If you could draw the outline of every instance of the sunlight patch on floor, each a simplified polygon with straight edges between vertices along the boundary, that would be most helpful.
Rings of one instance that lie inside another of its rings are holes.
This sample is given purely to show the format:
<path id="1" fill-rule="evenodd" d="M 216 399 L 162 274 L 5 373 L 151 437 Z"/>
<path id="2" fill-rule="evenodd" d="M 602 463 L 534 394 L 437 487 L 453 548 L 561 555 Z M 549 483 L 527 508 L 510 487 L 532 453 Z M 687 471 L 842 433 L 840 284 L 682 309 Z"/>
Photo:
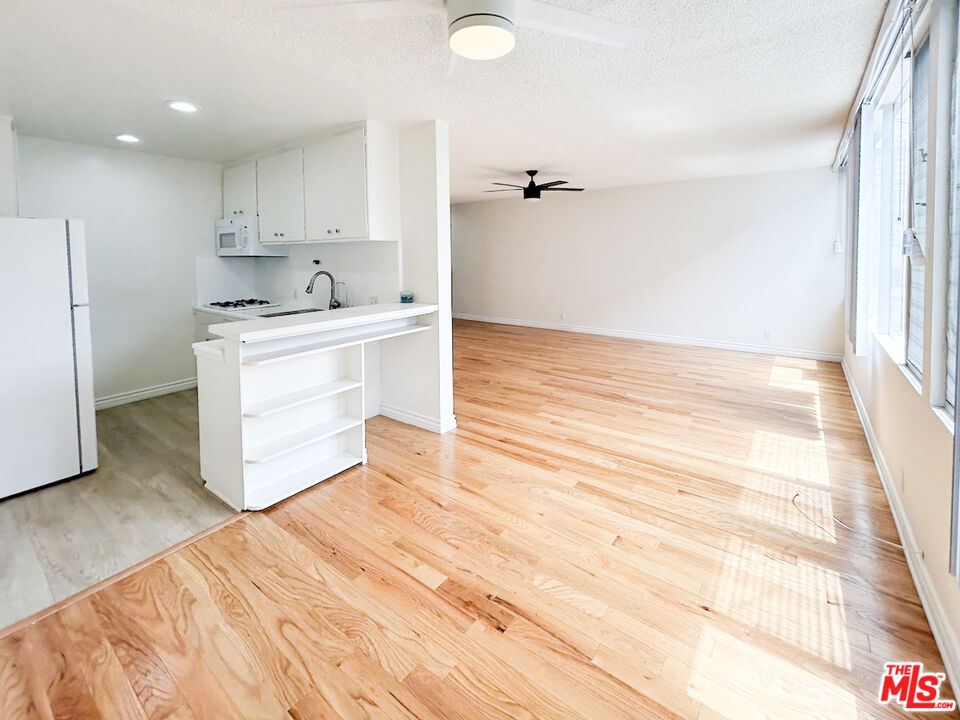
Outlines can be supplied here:
<path id="1" fill-rule="evenodd" d="M 750 467 L 757 470 L 795 478 L 808 482 L 823 485 L 829 485 L 829 474 L 826 448 L 822 435 L 816 439 L 809 439 L 787 434 L 762 430 L 755 430 L 747 462 Z"/>
<path id="2" fill-rule="evenodd" d="M 748 461 L 750 467 L 760 470 L 823 485 L 829 485 L 829 472 L 819 393 L 819 382 L 805 377 L 804 368 L 777 362 L 771 369 L 767 386 L 791 392 L 803 394 L 804 402 L 800 404 L 790 402 L 788 392 L 784 396 L 783 405 L 785 414 L 790 407 L 794 413 L 808 416 L 800 418 L 800 422 L 810 427 L 810 431 L 799 430 L 795 433 L 775 432 L 763 429 L 754 430 Z"/>
<path id="3" fill-rule="evenodd" d="M 768 383 L 769 387 L 777 387 L 791 390 L 807 392 L 815 396 L 819 396 L 819 382 L 815 379 L 808 377 L 806 371 L 814 368 L 807 367 L 802 363 L 816 361 L 806 361 L 799 359 L 778 358 L 776 363 L 771 368 Z"/>
<path id="4" fill-rule="evenodd" d="M 772 717 L 793 719 L 826 718 L 833 720 L 857 720 L 857 704 L 853 694 L 835 684 L 773 654 L 709 625 L 703 628 L 701 646 L 695 656 L 686 685 L 688 695 L 701 703 L 714 714 L 704 713 L 700 717 L 718 717 L 733 720 L 767 720 Z M 777 712 L 771 716 L 770 708 L 777 708 Z"/>
<path id="5" fill-rule="evenodd" d="M 760 545 L 732 537 L 727 546 L 727 555 L 716 587 L 710 599 L 714 610 L 752 628 L 756 628 L 785 642 L 798 649 L 846 669 L 851 667 L 850 647 L 843 604 L 843 593 L 840 576 L 835 572 L 792 555 L 772 554 Z"/>
<path id="6" fill-rule="evenodd" d="M 809 518 L 813 518 L 813 522 L 798 511 L 792 500 L 795 493 L 800 489 L 832 513 L 832 495 L 828 490 L 820 488 L 811 488 L 781 477 L 759 473 L 750 473 L 743 479 L 743 486 L 749 491 L 743 493 L 738 502 L 739 511 L 745 516 L 755 518 L 779 529 L 785 529 L 823 542 L 836 543 L 836 537 L 824 528 L 829 528 L 832 520 L 806 498 L 800 497 L 797 502 Z"/>

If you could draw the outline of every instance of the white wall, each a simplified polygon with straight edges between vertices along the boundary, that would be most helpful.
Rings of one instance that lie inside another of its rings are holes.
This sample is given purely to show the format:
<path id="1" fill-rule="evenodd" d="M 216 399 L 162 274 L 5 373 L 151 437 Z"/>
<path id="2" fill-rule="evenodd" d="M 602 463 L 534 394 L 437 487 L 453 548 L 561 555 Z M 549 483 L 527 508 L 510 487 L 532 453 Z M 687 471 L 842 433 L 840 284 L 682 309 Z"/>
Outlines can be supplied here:
<path id="1" fill-rule="evenodd" d="M 503 200 L 453 205 L 454 314 L 636 334 L 836 355 L 842 353 L 842 257 L 832 250 L 836 234 L 836 177 L 827 168 L 811 170 L 570 193 L 545 193 L 542 202 L 530 204 L 511 194 Z"/>
<path id="2" fill-rule="evenodd" d="M 20 214 L 24 216 L 81 218 L 86 221 L 93 344 L 95 391 L 98 399 L 195 378 L 196 369 L 191 347 L 193 336 L 192 308 L 195 298 L 195 256 L 213 254 L 213 225 L 221 210 L 220 165 L 150 155 L 121 149 L 107 149 L 20 136 L 18 146 Z"/>
<path id="3" fill-rule="evenodd" d="M 0 115 L 0 216 L 15 216 L 17 212 L 17 199 L 15 149 L 16 145 L 16 135 L 13 130 L 12 119 L 8 116 Z"/>

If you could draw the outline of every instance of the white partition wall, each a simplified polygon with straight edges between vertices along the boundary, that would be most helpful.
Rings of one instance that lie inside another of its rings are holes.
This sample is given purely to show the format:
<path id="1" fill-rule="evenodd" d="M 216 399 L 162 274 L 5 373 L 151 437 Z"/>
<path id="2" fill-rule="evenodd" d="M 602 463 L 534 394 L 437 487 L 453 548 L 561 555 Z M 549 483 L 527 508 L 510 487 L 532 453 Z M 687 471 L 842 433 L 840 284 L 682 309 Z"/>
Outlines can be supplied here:
<path id="1" fill-rule="evenodd" d="M 414 291 L 416 302 L 439 305 L 439 311 L 429 317 L 430 330 L 416 335 L 381 342 L 381 414 L 442 434 L 456 427 L 453 404 L 451 277 L 449 190 L 449 131 L 446 122 L 435 120 L 402 130 L 400 140 L 401 203 L 402 221 L 401 275 L 404 290 Z"/>

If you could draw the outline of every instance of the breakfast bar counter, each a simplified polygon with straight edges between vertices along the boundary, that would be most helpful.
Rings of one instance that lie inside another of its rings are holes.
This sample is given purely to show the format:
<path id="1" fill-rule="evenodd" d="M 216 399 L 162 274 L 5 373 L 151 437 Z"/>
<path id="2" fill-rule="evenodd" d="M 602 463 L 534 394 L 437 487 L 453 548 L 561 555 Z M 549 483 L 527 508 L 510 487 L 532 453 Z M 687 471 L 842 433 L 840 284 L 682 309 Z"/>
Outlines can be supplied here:
<path id="1" fill-rule="evenodd" d="M 192 345 L 197 361 L 200 429 L 201 476 L 207 488 L 236 510 L 260 510 L 366 460 L 364 416 L 365 348 L 368 344 L 428 331 L 431 325 L 420 323 L 438 310 L 437 305 L 396 303 L 292 314 L 211 325 L 208 332 L 221 338 Z"/>

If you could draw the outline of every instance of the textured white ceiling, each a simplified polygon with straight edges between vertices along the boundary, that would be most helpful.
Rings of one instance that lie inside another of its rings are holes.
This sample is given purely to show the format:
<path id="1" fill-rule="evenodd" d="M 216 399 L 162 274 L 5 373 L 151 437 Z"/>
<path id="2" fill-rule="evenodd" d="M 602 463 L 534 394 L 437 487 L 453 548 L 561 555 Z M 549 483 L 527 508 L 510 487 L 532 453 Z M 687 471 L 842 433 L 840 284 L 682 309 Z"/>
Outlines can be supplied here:
<path id="1" fill-rule="evenodd" d="M 450 78 L 444 19 L 441 15 L 367 22 L 332 22 L 320 12 L 305 16 L 276 14 L 272 8 L 292 0 L 0 0 L 0 113 L 12 114 L 21 133 L 108 146 L 117 132 L 133 132 L 143 137 L 142 151 L 218 161 L 232 160 L 368 116 L 405 123 L 441 116 L 451 123 L 453 200 L 504 197 L 481 194 L 491 180 L 519 180 L 525 168 L 541 168 L 544 179 L 566 178 L 589 188 L 829 165 L 882 16 L 885 0 L 679 0 L 672 2 L 617 0 L 550 0 L 554 3 L 637 26 L 644 37 L 634 48 L 616 49 L 522 29 L 514 53 L 486 64 L 459 60 Z M 204 110 L 195 116 L 180 116 L 163 108 L 164 100 L 183 97 L 199 103 Z"/>

